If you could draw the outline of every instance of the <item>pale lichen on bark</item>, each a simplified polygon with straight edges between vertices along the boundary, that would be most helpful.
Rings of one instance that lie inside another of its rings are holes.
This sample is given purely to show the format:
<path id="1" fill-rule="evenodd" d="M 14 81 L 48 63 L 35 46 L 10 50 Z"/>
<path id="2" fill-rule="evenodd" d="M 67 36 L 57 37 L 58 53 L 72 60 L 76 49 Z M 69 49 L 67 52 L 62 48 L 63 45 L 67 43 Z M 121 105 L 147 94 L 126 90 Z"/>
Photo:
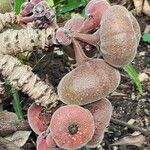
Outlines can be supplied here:
<path id="1" fill-rule="evenodd" d="M 41 30 L 37 29 L 33 29 L 31 25 L 30 24 L 27 28 L 19 30 L 8 30 L 3 33 L 0 34 L 0 53 L 3 54 L 15 54 L 19 52 L 23 52 L 27 51 L 31 52 L 37 48 L 41 48 L 43 49 L 48 47 L 52 45 L 53 45 L 52 38 L 54 33 L 54 29 L 50 27 L 46 29 Z"/>
<path id="2" fill-rule="evenodd" d="M 4 55 L 0 54 L 0 71 L 4 77 L 6 77 L 10 82 L 13 86 L 19 90 L 21 90 L 25 93 L 26 93 L 33 99 L 38 103 L 39 103 L 44 106 L 46 106 L 55 102 L 58 98 L 55 92 L 54 91 L 53 86 L 49 85 L 48 85 L 44 82 L 36 75 L 32 72 L 32 68 L 28 66 L 22 64 L 15 58 L 9 55 Z"/>
<path id="3" fill-rule="evenodd" d="M 9 13 L 1 14 L 0 12 L 0 32 L 6 27 L 8 27 L 13 24 L 17 21 L 17 15 L 16 17 L 15 12 L 7 12 Z"/>
<path id="4" fill-rule="evenodd" d="M 34 29 L 32 25 L 28 24 L 25 29 L 15 30 L 9 29 L 4 32 L 0 34 L 0 71 L 4 77 L 6 77 L 15 88 L 22 91 L 30 96 L 30 98 L 35 100 L 36 102 L 42 104 L 40 105 L 47 106 L 48 104 L 52 104 L 59 99 L 57 95 L 54 91 L 54 89 L 52 85 L 48 85 L 32 72 L 32 68 L 28 66 L 21 64 L 21 62 L 15 58 L 9 55 L 15 55 L 20 52 L 27 52 L 25 51 L 31 52 L 36 49 L 44 49 L 49 47 L 53 45 L 53 37 L 55 32 L 55 28 L 54 26 L 48 27 L 50 28 L 39 30 L 41 29 Z M 0 14 L 0 31 L 1 31 L 6 27 L 17 22 L 17 16 L 12 12 L 13 13 Z"/>

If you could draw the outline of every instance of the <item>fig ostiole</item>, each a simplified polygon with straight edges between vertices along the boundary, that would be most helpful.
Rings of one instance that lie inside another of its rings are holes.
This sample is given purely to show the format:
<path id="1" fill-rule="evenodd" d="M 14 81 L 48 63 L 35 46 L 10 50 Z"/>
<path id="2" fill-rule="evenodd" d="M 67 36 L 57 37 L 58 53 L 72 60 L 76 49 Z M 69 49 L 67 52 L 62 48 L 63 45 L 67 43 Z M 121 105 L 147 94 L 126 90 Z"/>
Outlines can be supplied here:
<path id="1" fill-rule="evenodd" d="M 92 115 L 89 110 L 88 110 L 76 105 L 69 105 L 61 107 L 55 111 L 52 117 L 49 128 L 50 132 L 52 137 L 56 143 L 60 148 L 69 149 L 77 149 L 82 147 L 86 145 L 91 139 L 94 133 L 95 129 L 94 119 Z"/>

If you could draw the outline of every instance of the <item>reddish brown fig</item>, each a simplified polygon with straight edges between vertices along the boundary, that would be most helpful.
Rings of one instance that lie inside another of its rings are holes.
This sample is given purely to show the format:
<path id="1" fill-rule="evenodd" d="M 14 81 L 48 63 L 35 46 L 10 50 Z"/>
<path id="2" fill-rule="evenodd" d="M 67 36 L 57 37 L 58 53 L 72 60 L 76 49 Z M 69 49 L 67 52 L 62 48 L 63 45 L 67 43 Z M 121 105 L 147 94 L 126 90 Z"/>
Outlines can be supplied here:
<path id="1" fill-rule="evenodd" d="M 80 30 L 79 29 L 82 25 L 85 19 L 84 18 L 80 16 L 77 16 L 72 18 L 66 22 L 64 28 L 70 30 L 72 32 Z"/>
<path id="2" fill-rule="evenodd" d="M 32 0 L 29 2 L 31 2 L 36 5 L 37 4 L 41 2 L 42 1 L 44 0 Z"/>
<path id="3" fill-rule="evenodd" d="M 131 62 L 134 58 L 136 54 L 139 41 L 140 37 L 140 29 L 138 24 L 134 17 L 131 15 L 125 7 L 119 5 L 115 5 L 106 10 L 102 17 L 101 23 L 100 34 L 100 42 L 101 42 L 100 46 L 102 54 L 105 60 L 110 64 L 116 67 L 122 67 L 126 65 Z"/>
<path id="4" fill-rule="evenodd" d="M 119 84 L 120 80 L 120 73 L 114 68 L 108 65 L 104 60 L 100 59 L 88 59 L 90 60 L 86 61 L 78 67 L 63 77 L 58 86 L 58 94 L 60 98 L 60 100 L 67 104 L 71 104 L 84 105 L 90 103 L 91 103 L 105 97 L 116 89 Z"/>
<path id="5" fill-rule="evenodd" d="M 47 146 L 46 139 L 47 133 L 44 132 L 40 134 L 37 139 L 36 144 L 36 150 L 54 150 L 56 149 L 51 149 Z"/>
<path id="6" fill-rule="evenodd" d="M 67 46 L 71 44 L 70 30 L 69 32 L 69 30 L 62 27 L 61 27 L 57 29 L 55 36 L 56 41 L 60 44 L 64 46 Z"/>
<path id="7" fill-rule="evenodd" d="M 132 23 L 136 37 L 137 41 L 137 44 L 139 44 L 141 36 L 141 32 L 139 24 L 136 19 L 132 14 L 130 14 L 131 20 L 132 18 Z"/>
<path id="8" fill-rule="evenodd" d="M 36 145 L 36 149 L 39 150 L 62 150 L 59 148 L 58 147 L 51 136 L 50 133 L 44 132 L 40 134 L 37 139 Z M 48 139 L 48 144 L 47 142 Z"/>
<path id="9" fill-rule="evenodd" d="M 73 40 L 74 47 L 77 65 L 79 66 L 70 72 L 62 78 L 58 86 L 58 94 L 61 101 L 67 104 L 71 104 L 82 105 L 88 104 L 98 100 L 102 98 L 104 98 L 116 89 L 120 82 L 120 75 L 119 71 L 109 65 L 102 59 L 91 59 L 87 57 L 83 51 L 83 50 L 80 45 L 76 40 Z"/>
<path id="10" fill-rule="evenodd" d="M 21 12 L 20 13 L 22 17 L 26 17 L 33 13 L 34 4 L 31 2 L 24 2 L 21 6 Z"/>
<path id="11" fill-rule="evenodd" d="M 28 117 L 28 121 L 30 125 L 30 126 L 35 133 L 39 135 L 41 133 L 44 131 L 46 131 L 50 123 L 51 118 L 51 114 L 45 110 L 45 108 L 39 105 L 37 105 L 34 103 L 29 107 L 27 117 Z"/>
<path id="12" fill-rule="evenodd" d="M 101 18 L 103 14 L 110 6 L 110 4 L 105 0 L 91 0 L 87 5 L 85 8 L 85 13 L 87 16 L 87 18 L 81 27 L 79 31 L 82 33 L 85 33 L 97 28 L 98 27 L 99 27 L 101 19 Z"/>
<path id="13" fill-rule="evenodd" d="M 106 99 L 101 99 L 98 101 L 87 105 L 86 104 L 84 108 L 88 109 L 92 114 L 94 118 L 95 126 L 95 132 L 92 138 L 88 143 L 86 146 L 92 148 L 96 147 L 99 143 L 100 144 L 103 138 L 106 127 L 108 126 L 111 118 L 112 112 L 113 109 L 111 104 L 110 101 L 105 98 Z"/>
<path id="14" fill-rule="evenodd" d="M 87 148 L 95 148 L 98 147 L 101 143 L 103 141 L 103 138 L 104 138 L 104 132 L 101 132 L 101 133 L 99 131 L 100 135 L 99 138 L 97 140 L 94 140 L 94 142 L 92 142 L 90 141 L 90 144 L 89 143 L 86 145 Z M 101 131 L 107 129 L 104 127 L 104 125 L 101 126 Z M 92 141 L 93 141 L 93 140 Z"/>
<path id="15" fill-rule="evenodd" d="M 81 148 L 81 147 L 86 145 L 91 139 L 94 133 L 95 129 L 94 120 L 92 115 L 89 110 L 88 110 L 76 105 L 67 105 L 69 106 L 64 106 L 57 109 L 53 115 L 51 120 L 50 127 L 49 127 L 52 137 L 56 143 L 60 148 L 69 149 L 76 149 Z"/>
<path id="16" fill-rule="evenodd" d="M 50 133 L 49 133 L 46 138 L 46 142 L 49 149 L 50 150 L 63 150 L 57 146 L 55 142 Z"/>

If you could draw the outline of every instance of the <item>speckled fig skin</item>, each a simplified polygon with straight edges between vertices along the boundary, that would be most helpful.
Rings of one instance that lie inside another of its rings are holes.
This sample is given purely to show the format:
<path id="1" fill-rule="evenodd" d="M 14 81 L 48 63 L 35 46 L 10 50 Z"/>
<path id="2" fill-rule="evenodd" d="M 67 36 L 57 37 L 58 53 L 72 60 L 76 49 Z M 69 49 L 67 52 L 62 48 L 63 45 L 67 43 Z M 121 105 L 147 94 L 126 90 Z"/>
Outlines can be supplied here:
<path id="1" fill-rule="evenodd" d="M 120 75 L 119 71 L 109 65 L 102 59 L 88 59 L 80 65 L 75 69 L 63 77 L 58 86 L 58 94 L 61 101 L 67 104 L 70 104 L 83 105 L 91 103 L 107 96 L 117 88 L 120 82 Z"/>
<path id="2" fill-rule="evenodd" d="M 52 137 L 56 143 L 60 148 L 67 149 L 74 149 L 72 150 L 78 149 L 84 146 L 90 141 L 93 136 L 95 129 L 94 119 L 92 115 L 89 110 L 85 109 L 82 107 L 75 105 L 68 105 L 66 106 L 60 107 L 60 108 L 56 110 L 52 117 L 49 128 Z"/>
<path id="3" fill-rule="evenodd" d="M 54 141 L 49 132 L 49 134 L 46 132 L 44 132 L 40 134 L 37 139 L 36 144 L 36 150 L 63 150 L 59 148 Z M 48 142 L 47 144 L 47 140 L 48 138 Z"/>
<path id="4" fill-rule="evenodd" d="M 80 16 L 75 16 L 77 17 L 74 17 L 69 20 L 65 23 L 64 28 L 70 30 L 72 32 L 78 31 L 81 26 L 83 23 L 85 19 L 84 18 Z"/>
<path id="5" fill-rule="evenodd" d="M 139 24 L 136 19 L 131 13 L 130 15 L 132 22 L 133 28 L 136 36 L 137 42 L 137 46 L 139 44 L 141 36 L 141 30 Z"/>
<path id="6" fill-rule="evenodd" d="M 93 140 L 85 146 L 88 148 L 95 148 L 99 146 L 102 142 L 104 137 L 104 133 L 106 132 L 102 132 L 100 133 L 99 131 L 100 135 L 97 139 Z M 106 129 L 104 125 L 102 125 L 101 128 L 102 129 L 105 130 Z M 102 131 L 103 130 L 101 130 L 101 131 Z M 93 141 L 93 142 L 92 143 L 92 141 Z"/>
<path id="7" fill-rule="evenodd" d="M 64 150 L 60 148 L 59 148 L 52 137 L 50 133 L 49 133 L 46 138 L 46 143 L 49 149 L 50 150 Z"/>
<path id="8" fill-rule="evenodd" d="M 46 135 L 45 134 L 47 133 L 42 132 L 44 133 L 42 133 L 37 137 L 36 146 L 36 150 L 52 150 L 54 149 L 49 149 L 46 142 Z"/>
<path id="9" fill-rule="evenodd" d="M 101 20 L 100 37 L 101 44 L 100 45 L 101 51 L 103 56 L 105 60 L 106 61 L 113 66 L 118 67 L 122 67 L 126 65 L 131 62 L 134 58 L 137 52 L 137 47 L 139 42 L 138 42 L 136 37 L 137 35 L 136 33 L 140 34 L 139 33 L 139 29 L 138 25 L 125 7 L 118 5 L 114 5 L 107 9 L 104 13 Z M 133 26 L 134 23 L 134 28 Z"/>
<path id="10" fill-rule="evenodd" d="M 34 103 L 29 107 L 27 115 L 29 124 L 33 131 L 38 135 L 39 135 L 43 132 L 46 131 L 50 123 L 51 118 L 51 114 L 48 112 L 46 112 L 42 106 L 38 105 L 37 105 Z"/>
<path id="11" fill-rule="evenodd" d="M 111 118 L 112 112 L 113 109 L 111 104 L 109 100 L 105 98 L 103 99 L 98 100 L 100 101 L 94 102 L 92 103 L 84 106 L 84 108 L 88 109 L 92 114 L 94 118 L 95 126 L 95 130 L 94 134 L 92 138 L 88 143 L 86 146 L 90 148 L 94 148 L 95 147 L 102 142 L 102 141 L 106 127 L 108 126 Z"/>

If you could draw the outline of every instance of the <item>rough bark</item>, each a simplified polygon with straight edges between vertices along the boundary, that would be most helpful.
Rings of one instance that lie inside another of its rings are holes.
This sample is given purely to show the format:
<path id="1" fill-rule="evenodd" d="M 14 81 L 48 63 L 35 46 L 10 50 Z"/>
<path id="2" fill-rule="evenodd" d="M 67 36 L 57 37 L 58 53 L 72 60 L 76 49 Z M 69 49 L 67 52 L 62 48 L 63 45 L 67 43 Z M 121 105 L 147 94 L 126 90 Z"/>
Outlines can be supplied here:
<path id="1" fill-rule="evenodd" d="M 16 17 L 15 12 L 11 12 L 9 13 L 1 14 L 0 12 L 0 32 L 6 27 L 8 27 L 16 22 L 17 18 L 17 15 Z"/>
<path id="2" fill-rule="evenodd" d="M 39 103 L 44 106 L 46 106 L 55 102 L 58 98 L 56 94 L 53 89 L 53 86 L 49 85 L 48 85 L 44 82 L 36 75 L 32 72 L 32 68 L 28 66 L 22 64 L 15 58 L 9 55 L 4 55 L 0 54 L 0 71 L 4 77 L 6 77 L 10 82 L 13 86 L 19 90 L 21 90 L 25 93 L 26 93 L 33 99 L 38 103 Z"/>
<path id="3" fill-rule="evenodd" d="M 11 29 L 4 32 L 0 34 L 0 54 L 15 54 L 19 52 L 23 52 L 27 51 L 31 52 L 36 48 L 41 48 L 43 49 L 48 47 L 52 45 L 53 42 L 51 41 L 54 39 L 52 39 L 54 32 L 54 28 L 50 27 L 46 29 L 41 30 L 37 29 L 33 29 L 31 25 L 28 25 L 25 29 L 17 30 L 13 30 Z"/>

